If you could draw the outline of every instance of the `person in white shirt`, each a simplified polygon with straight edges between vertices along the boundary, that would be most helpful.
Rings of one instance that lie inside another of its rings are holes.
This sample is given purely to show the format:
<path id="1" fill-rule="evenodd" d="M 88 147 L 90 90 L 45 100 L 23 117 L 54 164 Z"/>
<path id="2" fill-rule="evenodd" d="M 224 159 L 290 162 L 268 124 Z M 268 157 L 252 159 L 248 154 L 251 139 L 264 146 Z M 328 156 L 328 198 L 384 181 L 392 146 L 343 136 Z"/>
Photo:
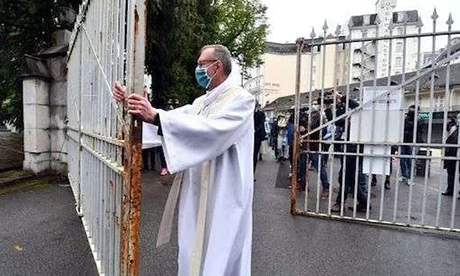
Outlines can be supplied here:
<path id="1" fill-rule="evenodd" d="M 145 98 L 135 94 L 129 95 L 127 108 L 129 113 L 145 121 L 143 143 L 151 143 L 147 139 L 161 140 L 168 168 L 171 173 L 177 173 L 168 201 L 174 202 L 165 211 L 159 235 L 159 244 L 169 241 L 169 228 L 165 233 L 161 233 L 164 222 L 171 224 L 176 197 L 180 194 L 178 232 L 179 251 L 178 262 L 178 275 L 185 276 L 203 275 L 208 276 L 246 276 L 251 275 L 253 180 L 254 123 L 253 118 L 255 98 L 241 87 L 231 84 L 228 78 L 232 69 L 230 52 L 223 45 L 209 45 L 202 48 L 195 73 L 198 84 L 207 90 L 206 94 L 196 99 L 192 105 L 188 105 L 169 111 L 153 108 Z M 113 90 L 115 98 L 121 102 L 125 99 L 126 88 L 115 82 Z"/>

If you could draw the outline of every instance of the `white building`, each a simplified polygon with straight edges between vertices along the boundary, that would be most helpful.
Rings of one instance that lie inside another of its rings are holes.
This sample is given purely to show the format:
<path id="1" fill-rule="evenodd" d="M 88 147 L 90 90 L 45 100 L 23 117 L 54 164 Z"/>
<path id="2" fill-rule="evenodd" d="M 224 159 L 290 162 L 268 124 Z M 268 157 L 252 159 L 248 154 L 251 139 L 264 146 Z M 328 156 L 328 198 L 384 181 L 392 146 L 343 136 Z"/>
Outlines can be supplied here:
<path id="1" fill-rule="evenodd" d="M 399 74 L 403 71 L 408 72 L 415 71 L 417 63 L 417 38 L 407 38 L 405 44 L 403 39 L 393 39 L 391 47 L 391 61 L 390 58 L 390 43 L 387 39 L 376 42 L 357 42 L 351 44 L 351 68 L 350 81 L 355 82 L 372 79 L 376 76 L 378 78 Z M 395 35 L 414 34 L 418 32 L 418 28 L 420 21 L 417 10 L 393 12 L 396 5 L 396 0 L 378 0 L 376 4 L 376 13 L 372 14 L 353 16 L 349 20 L 350 36 L 351 39 L 359 39 L 365 37 L 369 38 L 386 36 L 391 34 Z M 405 68 L 403 68 L 404 54 L 405 51 Z M 390 24 L 394 28 L 390 32 Z M 377 14 L 379 20 L 377 21 Z M 403 23 L 407 20 L 406 24 Z"/>
<path id="2" fill-rule="evenodd" d="M 244 88 L 254 94 L 259 102 L 262 106 L 280 97 L 295 94 L 296 72 L 296 61 L 297 45 L 294 43 L 282 43 L 266 42 L 266 50 L 263 56 L 263 66 L 249 70 L 250 77 L 244 84 Z M 320 89 L 324 81 L 324 87 L 331 87 L 335 84 L 340 85 L 345 83 L 347 79 L 346 72 L 344 63 L 347 63 L 346 54 L 347 50 L 340 46 L 337 52 L 335 45 L 329 45 L 320 49 L 316 47 L 311 48 L 305 47 L 302 52 L 301 61 L 302 59 L 300 86 L 300 91 L 305 92 L 311 89 Z M 330 40 L 332 41 L 338 39 L 331 36 L 327 36 L 326 41 Z M 315 38 L 315 42 L 322 42 L 323 38 Z M 309 38 L 307 44 L 313 42 Z M 341 41 L 345 37 L 339 37 Z M 323 67 L 323 58 L 324 60 L 324 70 Z M 323 69 L 324 71 L 324 80 L 323 77 Z"/>

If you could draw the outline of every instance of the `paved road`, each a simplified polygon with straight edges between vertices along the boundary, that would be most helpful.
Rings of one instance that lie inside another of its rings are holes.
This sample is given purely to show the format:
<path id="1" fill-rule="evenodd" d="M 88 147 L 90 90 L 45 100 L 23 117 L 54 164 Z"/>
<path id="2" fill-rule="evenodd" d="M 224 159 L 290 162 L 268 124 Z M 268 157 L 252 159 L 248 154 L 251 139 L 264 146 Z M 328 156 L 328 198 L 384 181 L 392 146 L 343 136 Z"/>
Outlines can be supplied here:
<path id="1" fill-rule="evenodd" d="M 289 212 L 289 193 L 287 189 L 274 188 L 279 164 L 269 161 L 260 162 L 256 175 L 254 211 L 253 274 L 257 276 L 278 275 L 460 275 L 460 238 L 449 238 L 358 224 L 304 217 L 290 217 Z M 75 212 L 70 187 L 53 186 L 48 188 L 0 196 L 0 216 L 2 220 L 0 227 L 0 275 L 97 275 L 84 234 L 83 229 Z M 169 187 L 170 178 L 160 178 L 153 172 L 144 173 L 142 207 L 140 275 L 176 275 L 177 240 L 175 234 L 171 245 L 155 248 L 155 241 L 162 210 Z"/>
<path id="2" fill-rule="evenodd" d="M 48 187 L 10 194 L 0 195 L 0 276 L 48 276 L 61 275 L 71 276 L 96 275 L 97 273 L 81 222 L 75 210 L 72 193 L 68 186 L 52 185 Z"/>
<path id="3" fill-rule="evenodd" d="M 397 186 L 396 174 L 398 163 L 394 161 L 393 168 L 393 173 L 391 177 L 391 188 L 388 190 L 382 189 L 383 180 L 381 176 L 378 176 L 378 185 L 373 187 L 369 185 L 371 202 L 372 209 L 369 214 L 369 219 L 387 221 L 392 222 L 396 214 L 395 221 L 402 223 L 408 223 L 419 225 L 423 223 L 434 227 L 438 221 L 440 227 L 451 228 L 452 212 L 452 205 L 455 200 L 455 215 L 454 228 L 460 228 L 460 201 L 456 197 L 442 196 L 440 193 L 446 189 L 446 170 L 442 169 L 439 160 L 435 160 L 431 163 L 430 176 L 426 178 L 426 187 L 424 177 L 418 176 L 414 177 L 414 181 L 415 185 L 410 186 L 403 184 Z M 310 191 L 308 194 L 307 209 L 310 211 L 315 211 L 327 214 L 329 203 L 329 198 L 322 198 L 318 197 L 317 190 L 321 185 L 317 180 L 317 171 L 309 171 L 310 177 Z M 330 199 L 332 206 L 335 202 L 339 188 L 338 181 L 338 174 L 340 167 L 339 160 L 335 160 L 333 168 L 333 176 L 330 175 L 330 168 L 328 165 L 328 176 L 334 191 Z M 277 187 L 289 187 L 289 181 L 287 177 L 289 169 L 288 162 L 280 163 L 280 172 L 278 176 L 277 183 Z M 347 209 L 353 205 L 353 198 L 349 197 L 344 208 L 344 216 L 353 216 L 353 212 Z M 305 209 L 305 193 L 301 192 L 298 198 L 298 208 Z M 357 213 L 357 217 L 366 218 L 366 213 Z M 321 198 L 317 206 L 317 198 Z M 409 212 L 409 206 L 408 202 L 411 202 Z"/>

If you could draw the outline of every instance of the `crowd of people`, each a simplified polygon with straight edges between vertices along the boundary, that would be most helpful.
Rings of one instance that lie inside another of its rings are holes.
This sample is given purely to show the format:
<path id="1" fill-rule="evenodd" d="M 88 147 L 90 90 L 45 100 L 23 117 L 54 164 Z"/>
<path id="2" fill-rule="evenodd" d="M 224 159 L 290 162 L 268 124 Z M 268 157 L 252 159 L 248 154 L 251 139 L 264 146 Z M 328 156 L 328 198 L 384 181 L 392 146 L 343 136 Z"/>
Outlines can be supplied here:
<path id="1" fill-rule="evenodd" d="M 303 191 L 307 188 L 306 174 L 307 170 L 316 170 L 319 174 L 321 185 L 321 197 L 325 198 L 329 196 L 331 184 L 328 174 L 328 164 L 332 150 L 337 153 L 364 153 L 364 144 L 350 143 L 350 120 L 347 116 L 309 135 L 306 139 L 300 141 L 300 152 L 298 156 L 297 187 L 298 191 Z M 354 193 L 356 184 L 357 211 L 365 211 L 367 207 L 367 183 L 368 175 L 363 172 L 363 157 L 350 154 L 335 154 L 341 164 L 338 174 L 339 191 L 331 210 L 336 213 L 340 211 L 342 201 L 347 201 L 348 195 Z M 299 131 L 301 136 L 316 129 L 334 119 L 359 106 L 358 102 L 335 90 L 326 91 L 324 99 L 318 99 L 316 104 L 311 105 L 310 110 L 301 110 L 299 117 Z M 268 143 L 273 150 L 277 161 L 281 162 L 289 160 L 291 169 L 289 178 L 292 174 L 294 131 L 294 110 L 287 115 L 279 115 L 271 121 L 268 135 Z M 416 113 L 416 105 L 410 105 L 407 110 L 404 120 L 403 137 L 403 145 L 391 147 L 391 155 L 396 154 L 398 150 L 400 155 L 407 156 L 418 155 L 419 147 L 406 144 L 414 143 L 419 144 L 425 142 L 425 134 L 426 122 L 415 114 L 420 112 L 419 107 Z M 414 165 L 417 159 L 402 156 L 399 163 L 400 167 L 400 173 L 399 184 L 413 185 L 413 175 L 415 171 Z M 448 174 L 448 183 L 447 188 L 442 194 L 446 196 L 453 196 L 455 178 L 456 162 L 452 160 L 446 160 L 443 165 Z M 457 144 L 459 127 L 460 115 L 456 119 L 452 118 L 447 125 L 448 136 L 446 144 Z M 385 176 L 384 189 L 391 189 L 392 162 L 390 162 L 390 175 Z M 457 156 L 457 147 L 446 147 L 445 156 Z M 371 186 L 377 186 L 377 175 L 371 175 Z M 322 103 L 323 109 L 319 103 Z"/>

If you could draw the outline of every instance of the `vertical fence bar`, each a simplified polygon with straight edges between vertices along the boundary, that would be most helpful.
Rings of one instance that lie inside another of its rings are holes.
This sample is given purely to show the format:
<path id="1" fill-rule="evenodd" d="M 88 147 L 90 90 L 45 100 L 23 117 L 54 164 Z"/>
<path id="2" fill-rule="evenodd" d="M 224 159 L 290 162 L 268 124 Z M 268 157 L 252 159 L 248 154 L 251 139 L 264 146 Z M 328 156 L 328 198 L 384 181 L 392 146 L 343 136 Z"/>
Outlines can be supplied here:
<path id="1" fill-rule="evenodd" d="M 369 173 L 367 177 L 368 178 L 367 185 L 367 191 L 366 214 L 366 220 L 368 220 L 370 216 L 371 189 L 372 189 L 371 183 L 372 173 Z M 377 85 L 377 78 L 378 60 L 379 42 L 375 40 L 375 55 L 374 74 L 373 78 L 374 96 L 375 98 L 375 93 Z M 375 109 L 376 103 L 373 103 L 372 106 L 371 123 L 372 121 L 371 132 L 371 141 L 374 141 L 375 135 L 375 127 L 374 129 L 375 121 L 375 114 L 376 110 Z M 360 174 L 364 174 L 364 157 L 359 157 L 357 161 L 358 168 L 361 160 L 361 167 Z M 375 37 L 379 37 L 379 28 L 380 20 L 378 15 L 375 20 L 376 28 L 376 32 Z M 373 168 L 373 162 L 375 158 L 371 157 L 369 167 L 370 165 L 370 171 L 372 172 Z M 374 146 L 370 146 L 370 153 L 372 157 L 374 154 Z M 359 175 L 358 178 L 365 177 L 360 175 Z M 363 147 L 363 153 L 364 151 L 365 144 Z M 359 147 L 357 152 L 360 152 Z"/>
<path id="2" fill-rule="evenodd" d="M 453 185 L 454 185 L 452 193 L 453 193 L 452 200 L 451 217 L 450 228 L 451 232 L 454 229 L 455 223 L 456 210 L 457 202 L 456 198 L 458 193 L 459 177 L 459 171 L 460 161 L 459 163 L 460 152 L 459 148 L 460 144 L 460 130 L 458 130 L 456 140 L 457 138 L 456 153 L 455 166 L 454 181 Z M 447 58 L 450 58 L 452 49 L 451 50 L 452 44 L 451 37 L 450 33 L 452 30 L 453 19 L 451 14 L 449 14 L 449 17 L 446 23 L 448 26 L 448 30 L 449 34 L 447 38 L 448 43 L 447 44 Z M 445 95 L 445 99 L 447 99 L 449 92 L 450 86 L 451 66 L 451 62 L 448 62 L 446 69 L 446 74 Z M 445 131 L 446 127 L 445 128 L 446 120 L 444 120 L 443 130 Z M 440 192 L 440 186 L 437 191 Z M 450 98 L 449 100 L 449 107 L 450 105 Z M 446 116 L 446 110 L 445 112 L 445 118 Z M 442 142 L 445 143 L 444 139 Z"/>
<path id="3" fill-rule="evenodd" d="M 340 177 L 342 182 L 341 187 L 341 191 L 340 195 L 341 201 L 340 199 L 341 204 L 340 209 L 340 215 L 342 218 L 344 213 L 343 209 L 345 190 L 345 174 L 347 166 L 347 156 L 342 154 L 340 158 L 341 162 L 342 175 L 338 177 Z M 346 95 L 345 112 L 349 112 L 350 86 L 350 81 L 352 73 L 352 69 L 351 69 L 353 61 L 352 51 L 353 49 L 351 42 L 349 45 L 349 63 L 347 67 L 348 73 L 347 78 L 346 91 Z M 343 131 L 345 137 L 348 137 L 349 125 L 345 122 L 345 128 Z M 343 151 L 346 155 L 348 148 L 347 144 L 343 144 L 338 147 L 343 147 Z M 349 37 L 351 40 L 351 21 L 348 26 L 349 28 Z M 336 110 L 334 107 L 333 116 L 333 120 L 336 120 Z M 337 100 L 334 95 L 333 100 L 334 106 L 337 106 Z M 337 123 L 336 125 L 334 135 L 337 130 Z M 332 146 L 335 146 L 334 142 Z"/>
<path id="4" fill-rule="evenodd" d="M 319 146 L 317 154 L 317 181 L 316 204 L 316 212 L 319 213 L 320 201 L 320 190 L 321 192 L 320 184 L 322 169 L 322 146 L 323 128 L 319 132 Z M 323 125 L 322 114 L 322 110 L 324 110 L 324 89 L 325 85 L 326 57 L 326 52 L 327 46 L 324 44 L 322 54 L 322 64 L 321 68 L 322 72 L 321 80 L 322 78 L 321 91 L 321 96 L 320 111 L 319 109 L 320 115 L 320 127 L 324 126 Z M 325 21 L 323 27 L 323 41 L 326 42 L 327 32 L 328 28 L 327 21 Z"/>
<path id="5" fill-rule="evenodd" d="M 332 182 L 334 173 L 335 147 L 335 131 L 333 131 L 331 138 L 330 148 L 332 145 L 332 152 L 329 151 L 331 155 L 329 157 L 327 152 L 324 154 L 328 157 L 326 162 L 330 162 L 330 168 L 328 178 L 328 196 L 327 194 L 328 200 L 327 215 L 331 217 L 332 197 Z M 334 91 L 337 91 L 339 68 L 338 62 L 339 56 L 339 44 L 335 44 L 334 73 L 334 80 L 333 78 L 334 83 L 333 88 L 334 86 Z M 335 33 L 337 42 L 340 40 L 341 26 L 337 25 Z M 332 113 L 333 113 L 332 119 L 334 120 L 336 116 L 336 108 L 334 108 Z M 345 65 L 344 59 L 342 59 L 341 66 Z M 322 117 L 323 115 L 323 110 L 320 110 Z M 343 49 L 343 53 L 345 53 L 345 49 Z M 322 149 L 321 150 L 321 154 L 323 154 Z M 336 101 L 334 96 L 334 101 Z"/>
<path id="6" fill-rule="evenodd" d="M 142 141 L 142 122 L 139 118 L 134 118 L 128 115 L 130 132 L 127 136 L 126 152 L 125 157 L 126 172 L 125 176 L 122 217 L 123 217 L 122 240 L 122 246 L 121 275 L 135 276 L 139 273 L 139 253 L 140 217 L 141 175 Z M 146 10 L 145 2 L 141 0 L 137 0 L 130 4 L 128 11 L 129 18 L 128 22 L 129 40 L 133 44 L 128 44 L 130 52 L 129 67 L 130 73 L 128 76 L 128 87 L 131 93 L 143 94 L 144 80 L 146 26 Z"/>
<path id="7" fill-rule="evenodd" d="M 426 200 L 426 196 L 428 181 L 429 165 L 431 161 L 432 156 L 430 155 L 431 149 L 430 145 L 432 140 L 432 133 L 433 115 L 434 87 L 435 71 L 432 71 L 430 79 L 430 104 L 429 119 L 428 128 L 427 143 L 428 145 L 426 150 L 426 154 L 427 158 L 425 164 L 425 169 L 423 201 L 423 205 L 422 210 L 423 214 L 422 219 L 424 221 L 425 210 Z M 432 16 L 433 24 L 433 33 L 436 33 L 436 24 L 438 16 L 435 8 Z M 432 35 L 432 55 L 434 56 L 436 49 L 436 37 Z M 416 160 L 412 159 L 411 173 L 411 177 L 413 178 L 414 166 L 415 161 Z M 415 147 L 412 150 L 412 158 L 414 158 L 415 152 Z M 415 113 L 416 116 L 418 115 L 418 108 L 416 108 Z M 409 208 L 408 219 L 408 223 L 410 218 L 410 210 Z M 417 122 L 417 117 L 415 117 L 413 121 Z M 432 68 L 435 66 L 434 61 L 432 64 Z M 414 133 L 414 138 L 416 137 L 416 133 Z"/>
<path id="8" fill-rule="evenodd" d="M 313 78 L 313 73 L 314 55 L 315 55 L 314 51 L 314 47 L 309 46 L 310 54 L 310 68 L 309 89 L 308 118 L 307 127 L 307 131 L 310 132 L 311 130 L 311 121 L 312 123 L 311 116 L 312 112 L 311 111 L 313 92 L 313 84 L 312 86 Z M 304 211 L 308 211 L 308 200 L 309 196 L 310 178 L 310 170 L 308 169 L 308 165 L 310 157 L 310 136 L 306 136 L 307 142 L 307 148 L 306 152 L 307 156 L 306 165 L 307 163 L 306 179 L 307 183 L 306 184 L 305 194 L 304 207 Z M 310 35 L 311 39 L 311 43 L 313 43 L 316 36 L 314 29 L 313 27 Z"/>
<path id="9" fill-rule="evenodd" d="M 300 142 L 299 137 L 299 123 L 300 101 L 300 92 L 301 70 L 301 58 L 302 52 L 304 45 L 304 38 L 298 38 L 296 42 L 297 46 L 296 69 L 296 74 L 295 97 L 295 108 L 294 112 L 295 116 L 294 121 L 294 135 L 292 161 L 291 191 L 291 214 L 295 215 L 297 211 L 296 202 L 297 181 L 297 177 L 299 145 Z"/>
<path id="10" fill-rule="evenodd" d="M 355 166 L 354 171 L 355 169 L 354 189 L 353 194 L 354 192 L 353 205 L 353 218 L 356 218 L 357 212 L 357 198 L 358 194 L 359 176 L 359 158 L 357 154 L 359 153 L 360 145 L 356 145 L 356 155 L 353 157 Z M 360 87 L 359 91 L 360 95 L 359 100 L 359 105 L 362 106 L 363 104 L 363 100 L 364 78 L 365 78 L 364 73 L 364 66 L 362 65 L 364 58 L 364 53 L 366 45 L 363 40 L 361 50 L 361 66 Z M 362 112 L 358 112 L 358 137 L 362 137 L 361 136 Z M 362 37 L 367 39 L 367 29 L 363 27 L 362 32 Z M 344 146 L 347 147 L 347 145 Z M 346 161 L 346 155 L 345 158 Z"/>
<path id="11" fill-rule="evenodd" d="M 390 182 L 392 171 L 392 162 L 391 145 L 390 147 L 390 159 L 389 157 L 390 164 L 390 168 L 389 175 L 383 174 L 382 178 L 381 195 L 380 202 L 380 206 L 379 221 L 382 221 L 383 219 L 384 197 L 385 193 L 384 191 L 387 179 Z M 391 86 L 391 80 L 392 72 L 391 74 L 392 66 L 392 61 L 391 63 L 393 52 L 392 54 L 393 49 L 392 45 L 393 41 L 391 38 L 387 40 L 388 44 L 388 64 L 387 87 Z M 388 140 L 389 120 L 388 115 L 389 117 L 389 103 L 386 107 L 385 132 L 385 137 L 384 141 L 387 142 Z M 393 33 L 394 26 L 392 22 L 390 22 L 389 27 L 389 36 L 391 37 Z M 382 171 L 385 171 L 385 161 L 383 165 Z M 390 98 L 390 94 L 387 97 L 387 103 Z"/>
<path id="12" fill-rule="evenodd" d="M 406 39 L 407 32 L 407 28 L 408 18 L 407 13 L 405 13 L 403 19 L 403 44 L 402 67 L 402 82 L 406 81 L 405 80 L 406 74 L 406 62 L 407 42 L 407 37 Z M 407 224 L 410 225 L 411 215 L 412 199 L 414 178 L 413 171 L 413 169 L 412 171 L 414 165 L 412 165 L 410 174 L 409 179 L 405 182 L 409 184 L 409 196 L 408 201 L 407 220 Z M 405 95 L 405 90 L 403 86 L 402 91 L 402 95 Z M 403 133 L 406 127 L 404 122 L 403 127 Z M 412 140 L 411 146 L 412 144 L 411 148 L 414 149 L 413 142 Z M 403 154 L 406 155 L 404 158 L 407 160 L 407 155 L 408 154 Z M 409 159 L 411 163 L 415 159 Z M 414 117 L 416 121 L 416 117 L 414 116 Z M 412 149 L 411 152 L 413 153 Z M 407 145 L 404 146 L 407 147 Z M 414 157 L 414 155 L 411 156 Z"/>

